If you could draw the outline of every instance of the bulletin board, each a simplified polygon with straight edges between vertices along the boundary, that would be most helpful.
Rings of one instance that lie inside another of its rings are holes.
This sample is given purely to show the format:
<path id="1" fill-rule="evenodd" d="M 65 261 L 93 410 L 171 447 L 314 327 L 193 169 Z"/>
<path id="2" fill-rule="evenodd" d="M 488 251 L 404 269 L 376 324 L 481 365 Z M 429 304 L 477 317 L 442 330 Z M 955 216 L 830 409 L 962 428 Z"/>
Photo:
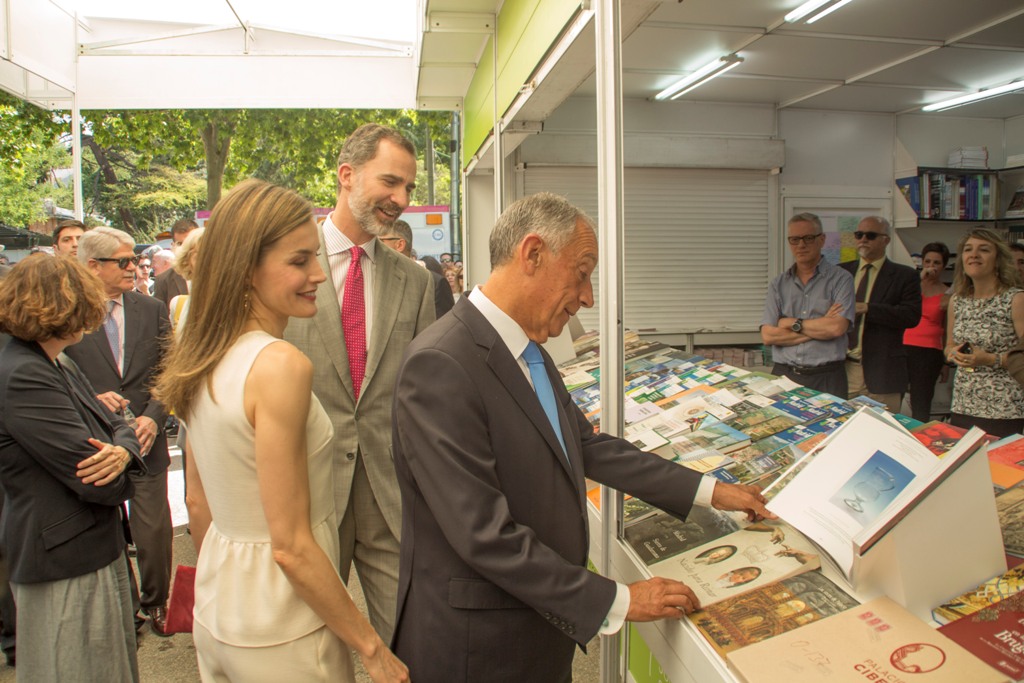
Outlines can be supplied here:
<path id="1" fill-rule="evenodd" d="M 792 263 L 792 256 L 785 244 L 786 226 L 789 219 L 795 214 L 809 212 L 818 215 L 821 220 L 825 238 L 823 257 L 832 264 L 855 260 L 857 257 L 855 239 L 853 234 L 861 220 L 866 216 L 875 215 L 881 216 L 891 221 L 891 198 L 839 198 L 817 197 L 786 197 L 783 202 L 784 213 L 781 234 L 783 243 L 784 267 L 789 267 Z M 892 240 L 888 248 L 891 252 L 893 244 Z"/>

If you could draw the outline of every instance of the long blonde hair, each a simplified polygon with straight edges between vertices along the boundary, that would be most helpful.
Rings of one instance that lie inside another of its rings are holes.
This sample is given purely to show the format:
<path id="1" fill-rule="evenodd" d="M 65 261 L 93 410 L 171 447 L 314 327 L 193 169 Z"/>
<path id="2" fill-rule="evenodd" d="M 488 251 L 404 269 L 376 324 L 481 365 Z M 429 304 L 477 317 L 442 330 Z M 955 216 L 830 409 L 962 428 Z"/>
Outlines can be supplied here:
<path id="1" fill-rule="evenodd" d="M 294 191 L 259 180 L 249 179 L 235 186 L 217 205 L 210 216 L 194 268 L 188 318 L 167 356 L 155 387 L 155 393 L 163 403 L 186 420 L 204 381 L 209 388 L 213 371 L 242 332 L 250 312 L 249 293 L 254 272 L 270 248 L 279 240 L 312 219 L 312 205 Z"/>
<path id="2" fill-rule="evenodd" d="M 972 229 L 963 236 L 958 245 L 957 250 L 952 291 L 955 296 L 964 297 L 974 295 L 974 284 L 971 278 L 964 272 L 963 261 L 963 251 L 967 241 L 972 238 L 981 240 L 991 243 L 995 248 L 995 274 L 999 284 L 997 293 L 1001 293 L 1012 287 L 1019 286 L 1019 276 L 1016 270 L 1009 247 L 999 234 L 987 228 L 979 226 Z"/>

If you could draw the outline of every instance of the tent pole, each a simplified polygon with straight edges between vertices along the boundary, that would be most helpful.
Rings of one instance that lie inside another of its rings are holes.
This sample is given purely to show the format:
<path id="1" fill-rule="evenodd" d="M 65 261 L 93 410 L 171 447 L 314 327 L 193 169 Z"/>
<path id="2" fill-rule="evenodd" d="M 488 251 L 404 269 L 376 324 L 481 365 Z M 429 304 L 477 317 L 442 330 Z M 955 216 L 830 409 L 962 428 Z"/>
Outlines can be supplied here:
<path id="1" fill-rule="evenodd" d="M 624 212 L 623 173 L 623 131 L 620 0 L 593 0 L 591 7 L 595 10 L 597 109 L 599 283 L 599 325 L 601 344 L 601 430 L 622 437 L 624 424 L 623 363 L 623 234 Z M 601 487 L 602 541 L 599 570 L 604 576 L 613 577 L 612 548 L 617 544 L 622 501 L 621 493 L 607 487 Z M 601 637 L 601 683 L 618 683 L 624 679 L 624 658 L 620 654 L 621 643 L 628 638 L 628 623 L 618 633 Z"/>

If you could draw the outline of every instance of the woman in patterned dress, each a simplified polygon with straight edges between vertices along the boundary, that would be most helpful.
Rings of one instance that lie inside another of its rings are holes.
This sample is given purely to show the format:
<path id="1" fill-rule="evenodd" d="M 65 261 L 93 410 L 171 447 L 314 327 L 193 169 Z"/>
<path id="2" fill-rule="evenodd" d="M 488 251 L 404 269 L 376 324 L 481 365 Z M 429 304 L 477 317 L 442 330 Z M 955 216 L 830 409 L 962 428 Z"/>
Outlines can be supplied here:
<path id="1" fill-rule="evenodd" d="M 1024 291 L 1018 285 L 1018 278 L 1008 246 L 997 234 L 987 228 L 975 228 L 966 234 L 959 244 L 947 326 L 946 358 L 958 367 L 954 383 L 951 423 L 964 428 L 975 426 L 1000 437 L 1020 432 L 1024 426 L 1024 389 L 1010 376 L 1005 367 L 1007 353 L 1024 333 Z"/>

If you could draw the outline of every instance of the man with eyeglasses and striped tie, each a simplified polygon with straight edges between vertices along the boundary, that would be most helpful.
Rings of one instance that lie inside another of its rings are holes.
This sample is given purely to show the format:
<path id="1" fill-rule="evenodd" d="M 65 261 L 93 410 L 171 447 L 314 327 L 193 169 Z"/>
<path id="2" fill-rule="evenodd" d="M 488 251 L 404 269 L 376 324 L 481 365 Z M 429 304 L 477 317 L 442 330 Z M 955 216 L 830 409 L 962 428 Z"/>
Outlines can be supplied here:
<path id="1" fill-rule="evenodd" d="M 845 367 L 847 347 L 847 332 L 854 321 L 855 302 L 853 280 L 848 272 L 829 263 L 822 255 L 825 238 L 820 218 L 812 213 L 800 213 L 792 217 L 787 224 L 787 240 L 794 262 L 792 266 L 774 278 L 770 284 L 760 328 L 763 343 L 771 346 L 774 363 L 773 372 L 810 388 L 846 399 L 848 386 Z"/>
<path id="2" fill-rule="evenodd" d="M 146 475 L 133 476 L 135 493 L 130 502 L 129 525 L 136 548 L 139 568 L 139 606 L 150 619 L 151 631 L 160 636 L 172 635 L 166 631 L 167 605 L 170 588 L 173 530 L 167 494 L 167 472 L 170 462 L 166 435 L 163 430 L 167 415 L 163 405 L 152 396 L 151 387 L 165 351 L 164 341 L 171 331 L 166 305 L 156 299 L 133 291 L 139 256 L 134 255 L 134 239 L 122 230 L 98 226 L 84 234 L 78 242 L 78 259 L 101 280 L 108 299 L 108 315 L 102 326 L 65 351 L 92 385 L 102 403 L 114 412 L 135 420 L 135 430 L 148 471 Z"/>

